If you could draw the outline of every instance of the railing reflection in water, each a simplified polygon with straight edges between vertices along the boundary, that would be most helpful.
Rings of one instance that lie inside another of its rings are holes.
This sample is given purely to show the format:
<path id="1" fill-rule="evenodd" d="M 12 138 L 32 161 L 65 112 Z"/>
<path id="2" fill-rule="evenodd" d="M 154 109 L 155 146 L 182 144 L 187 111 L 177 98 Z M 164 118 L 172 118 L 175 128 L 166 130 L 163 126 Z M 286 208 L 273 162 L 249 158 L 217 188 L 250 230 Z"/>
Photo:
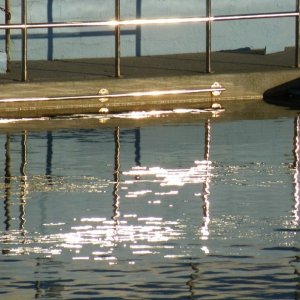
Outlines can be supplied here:
<path id="1" fill-rule="evenodd" d="M 47 148 L 46 165 L 46 170 L 45 174 L 49 184 L 52 184 L 52 165 L 53 147 L 53 136 L 52 132 L 47 132 Z"/>
<path id="2" fill-rule="evenodd" d="M 130 171 L 122 173 L 120 158 L 121 153 L 120 128 L 116 127 L 114 130 L 114 142 L 115 146 L 114 161 L 113 184 L 113 189 L 112 193 L 113 199 L 113 213 L 112 218 L 117 224 L 120 220 L 121 213 L 120 210 L 120 198 L 119 194 L 121 174 L 133 176 L 135 180 L 139 180 L 146 173 L 150 171 L 145 167 L 141 167 L 141 151 L 140 147 L 141 137 L 141 133 L 139 128 L 133 129 L 134 139 L 134 155 L 135 167 Z M 205 172 L 201 195 L 202 199 L 203 217 L 203 222 L 201 228 L 201 235 L 203 240 L 207 239 L 209 235 L 210 212 L 209 207 L 210 185 L 211 181 L 210 164 L 211 123 L 208 118 L 205 124 L 204 158 L 202 165 Z M 28 190 L 28 177 L 26 169 L 28 162 L 28 149 L 27 145 L 28 141 L 28 133 L 24 131 L 21 137 L 21 151 L 20 178 L 19 209 L 19 229 L 21 234 L 25 235 L 26 213 L 26 209 Z M 10 201 L 13 185 L 14 176 L 11 170 L 12 159 L 11 156 L 11 134 L 6 134 L 5 151 L 4 186 L 4 199 L 3 203 L 4 209 L 4 225 L 5 231 L 10 231 L 12 218 L 11 213 L 11 206 Z M 293 216 L 293 225 L 299 226 L 300 193 L 300 116 L 295 117 L 294 136 L 294 161 L 293 165 L 295 170 L 294 175 L 294 203 L 292 212 Z M 47 132 L 47 146 L 46 161 L 45 176 L 49 185 L 53 185 L 52 178 L 53 136 L 51 132 Z M 168 170 L 155 170 L 158 172 L 166 174 Z M 210 251 L 203 245 L 203 251 L 208 253 Z M 163 184 L 169 185 L 167 177 Z"/>
<path id="3" fill-rule="evenodd" d="M 114 149 L 114 153 L 110 156 L 113 163 L 112 186 L 112 198 L 111 231 L 107 238 L 113 238 L 113 247 L 117 247 L 124 237 L 124 231 L 130 227 L 122 227 L 124 214 L 122 211 L 125 207 L 121 207 L 122 199 L 119 194 L 123 181 L 121 177 L 129 176 L 137 182 L 143 179 L 143 174 L 149 174 L 150 170 L 146 167 L 142 167 L 141 144 L 141 130 L 137 128 L 131 131 L 134 142 L 134 162 L 135 166 L 131 170 L 123 172 L 121 168 L 121 155 L 122 151 L 121 144 L 121 135 L 122 131 L 118 126 L 112 130 Z M 211 120 L 209 119 L 205 121 L 204 130 L 204 151 L 203 160 L 196 163 L 201 167 L 203 177 L 199 181 L 202 186 L 202 190 L 199 194 L 202 202 L 202 220 L 199 221 L 199 236 L 202 241 L 202 252 L 205 254 L 211 253 L 208 245 L 209 235 L 210 216 L 211 164 L 210 158 L 211 154 L 211 139 L 212 135 Z M 26 228 L 26 224 L 30 223 L 30 219 L 26 219 L 26 210 L 28 190 L 28 181 L 30 178 L 27 173 L 28 159 L 28 132 L 23 132 L 21 138 L 21 158 L 19 184 L 20 189 L 19 196 L 19 233 L 21 237 L 25 238 Z M 7 133 L 5 147 L 5 166 L 4 171 L 5 175 L 4 182 L 5 186 L 4 209 L 4 223 L 5 229 L 8 233 L 12 228 L 11 222 L 12 218 L 11 214 L 10 203 L 11 193 L 14 186 L 12 182 L 15 178 L 12 173 L 11 139 L 11 135 Z M 295 203 L 293 211 L 293 218 L 295 226 L 299 225 L 299 151 L 300 120 L 298 116 L 295 120 L 295 133 L 294 137 L 295 141 L 294 145 L 295 149 Z M 52 134 L 48 131 L 47 136 L 47 143 L 45 176 L 49 185 L 55 184 L 52 179 L 52 173 L 53 145 L 55 141 Z M 199 274 L 201 275 L 200 267 L 197 263 L 191 262 L 191 279 L 186 283 L 192 296 L 199 283 Z M 173 174 L 171 169 L 169 170 L 156 170 L 159 176 L 164 175 L 166 180 L 160 180 L 161 183 L 167 185 L 174 182 L 166 177 Z M 189 174 L 190 169 L 183 169 L 181 174 L 179 169 L 179 174 L 184 182 L 187 176 L 192 176 L 199 173 Z M 37 295 L 41 297 L 41 283 L 37 281 L 36 286 Z M 40 269 L 44 261 L 37 259 L 37 269 Z M 56 283 L 57 285 L 53 292 L 59 295 L 60 285 Z M 3 249 L 3 254 L 10 254 L 8 250 Z M 98 230 L 104 230 L 99 222 Z M 192 166 L 193 171 L 197 171 Z M 131 230 L 135 230 L 133 225 Z"/>
<path id="4" fill-rule="evenodd" d="M 207 241 L 209 234 L 210 212 L 209 209 L 210 203 L 209 199 L 210 191 L 210 179 L 211 181 L 210 166 L 211 162 L 210 159 L 210 155 L 211 133 L 211 124 L 209 119 L 208 119 L 205 124 L 205 145 L 204 158 L 206 174 L 205 175 L 205 180 L 203 184 L 202 198 L 203 204 L 203 224 L 201 228 L 202 239 Z M 202 249 L 205 253 L 209 254 L 209 248 L 208 250 L 207 246 L 203 246 Z"/>
<path id="5" fill-rule="evenodd" d="M 28 188 L 26 171 L 27 159 L 27 132 L 23 132 L 22 136 L 21 145 L 21 160 L 20 175 L 21 173 L 20 182 L 21 180 L 20 185 L 21 189 L 20 194 L 20 214 L 19 218 L 20 220 L 20 224 L 19 229 L 22 235 L 25 235 L 25 228 L 26 218 L 25 216 L 26 198 L 28 192 L 27 189 Z"/>
<path id="6" fill-rule="evenodd" d="M 113 207 L 112 219 L 115 223 L 115 225 L 119 225 L 121 216 L 120 207 L 120 197 L 119 192 L 120 188 L 121 174 L 133 176 L 135 180 L 140 180 L 147 167 L 141 167 L 141 133 L 139 128 L 134 129 L 132 132 L 134 136 L 134 157 L 135 167 L 126 173 L 121 171 L 120 154 L 121 156 L 120 127 L 114 128 L 114 137 L 115 151 L 114 156 L 113 189 L 112 193 Z M 205 124 L 205 139 L 204 160 L 197 162 L 198 166 L 187 169 L 179 170 L 179 176 L 181 181 L 190 180 L 188 176 L 201 176 L 199 182 L 203 183 L 203 190 L 201 194 L 202 199 L 203 217 L 203 223 L 200 231 L 204 240 L 208 238 L 209 232 L 208 227 L 210 218 L 209 218 L 210 170 L 209 152 L 210 146 L 210 119 Z M 24 131 L 21 137 L 21 142 L 20 152 L 21 154 L 20 171 L 19 214 L 19 226 L 20 235 L 25 236 L 26 230 L 26 214 L 27 196 L 29 192 L 28 186 L 30 181 L 30 175 L 27 174 L 28 156 L 28 141 L 29 143 L 28 133 Z M 15 180 L 16 176 L 12 174 L 11 167 L 11 135 L 8 133 L 6 137 L 5 150 L 4 205 L 4 210 L 5 220 L 4 218 L 5 229 L 8 233 L 12 228 L 11 220 L 12 220 L 10 205 L 11 207 L 11 193 L 16 184 Z M 54 138 L 52 132 L 47 132 L 45 179 L 49 186 L 53 185 L 52 167 Z M 156 170 L 162 179 L 162 185 L 166 185 L 173 184 L 174 173 L 172 169 L 168 170 Z M 203 251 L 208 252 L 208 250 L 205 246 Z M 202 174 L 197 173 L 201 169 Z"/>
<path id="7" fill-rule="evenodd" d="M 11 139 L 10 134 L 7 134 L 6 138 L 5 149 L 5 168 L 4 187 L 5 185 L 4 192 L 4 204 L 5 220 L 4 222 L 6 231 L 10 230 L 10 222 L 11 218 L 10 213 L 10 205 L 11 185 L 11 176 L 12 178 L 11 171 L 11 164 L 10 147 Z"/>
<path id="8" fill-rule="evenodd" d="M 10 237 L 9 233 L 12 228 L 11 221 L 13 218 L 11 215 L 11 202 L 12 186 L 14 183 L 14 178 L 12 174 L 11 167 L 12 160 L 11 159 L 11 135 L 7 133 L 6 137 L 5 148 L 5 164 L 4 187 L 4 215 L 5 217 L 4 221 L 7 240 L 7 242 L 10 242 Z M 27 133 L 26 131 L 22 133 L 21 142 L 21 154 L 20 177 L 19 216 L 18 215 L 19 222 L 19 227 L 18 229 L 23 239 L 20 243 L 25 243 L 25 231 L 26 215 L 25 211 L 26 207 L 26 197 L 28 192 L 27 188 L 28 188 L 26 171 L 27 159 Z M 9 254 L 9 250 L 2 249 L 2 254 Z"/>
<path id="9" fill-rule="evenodd" d="M 294 123 L 294 163 L 293 165 L 295 169 L 294 176 L 294 198 L 295 200 L 293 210 L 293 224 L 298 227 L 300 216 L 299 218 L 300 210 L 300 117 L 299 115 L 295 118 Z"/>
<path id="10" fill-rule="evenodd" d="M 120 129 L 118 126 L 114 131 L 115 152 L 114 159 L 114 171 L 113 182 L 114 180 L 113 189 L 113 214 L 112 218 L 115 222 L 115 225 L 118 225 L 120 216 L 120 197 L 118 193 L 119 189 L 120 181 L 120 153 L 121 149 L 120 142 Z"/>

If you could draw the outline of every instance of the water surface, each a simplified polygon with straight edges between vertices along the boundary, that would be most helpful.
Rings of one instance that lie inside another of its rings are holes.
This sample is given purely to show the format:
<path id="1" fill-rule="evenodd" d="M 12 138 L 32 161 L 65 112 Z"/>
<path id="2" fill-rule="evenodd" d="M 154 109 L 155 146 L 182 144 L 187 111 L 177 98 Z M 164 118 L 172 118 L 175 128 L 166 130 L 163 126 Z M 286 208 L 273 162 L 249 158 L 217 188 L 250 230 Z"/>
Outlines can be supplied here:
<path id="1" fill-rule="evenodd" d="M 30 130 L 31 123 L 24 122 L 20 129 L 2 131 L 0 138 L 2 153 L 0 160 L 2 195 L 0 238 L 0 299 L 253 299 L 300 299 L 299 178 L 299 120 L 296 112 L 281 113 L 280 108 L 275 115 L 265 111 L 263 117 L 259 113 L 243 118 L 226 118 L 226 110 L 218 117 L 210 112 L 189 113 L 180 123 L 167 114 L 156 116 L 153 122 L 145 123 L 137 121 L 123 123 L 121 119 L 105 125 L 103 119 L 96 120 L 99 126 L 84 126 L 85 116 L 77 117 L 70 121 L 77 125 L 42 129 Z"/>

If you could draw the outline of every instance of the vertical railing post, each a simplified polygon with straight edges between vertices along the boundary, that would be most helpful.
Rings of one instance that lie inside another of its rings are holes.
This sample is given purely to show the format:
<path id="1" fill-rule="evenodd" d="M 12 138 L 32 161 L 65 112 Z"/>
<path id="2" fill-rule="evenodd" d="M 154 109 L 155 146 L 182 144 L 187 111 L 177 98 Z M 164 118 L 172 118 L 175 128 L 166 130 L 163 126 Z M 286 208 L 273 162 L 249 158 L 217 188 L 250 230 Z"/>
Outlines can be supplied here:
<path id="1" fill-rule="evenodd" d="M 121 76 L 120 65 L 120 26 L 119 24 L 115 26 L 115 77 L 119 78 Z M 115 19 L 118 23 L 120 20 L 120 0 L 115 0 Z"/>
<path id="2" fill-rule="evenodd" d="M 136 26 L 136 56 L 141 56 L 142 49 L 141 48 L 141 25 L 137 25 L 139 26 Z M 142 0 L 137 0 L 136 3 L 136 19 L 141 19 L 142 15 Z"/>
<path id="3" fill-rule="evenodd" d="M 6 29 L 5 32 L 5 48 L 7 59 L 7 72 L 10 72 L 11 55 L 10 50 L 11 32 L 10 29 Z M 10 6 L 10 0 L 5 0 L 5 24 L 8 25 L 10 24 L 11 17 Z"/>
<path id="4" fill-rule="evenodd" d="M 209 19 L 206 23 L 206 71 L 207 73 L 211 73 L 211 20 Z M 206 16 L 207 18 L 211 18 L 211 0 L 206 0 Z"/>
<path id="5" fill-rule="evenodd" d="M 296 0 L 296 10 L 298 14 L 298 16 L 296 16 L 296 20 L 295 37 L 295 67 L 298 68 L 299 68 L 299 47 L 300 37 L 299 39 L 300 31 L 300 15 L 299 17 L 300 11 L 300 0 Z"/>
<path id="6" fill-rule="evenodd" d="M 25 25 L 23 29 L 22 30 L 22 81 L 27 81 L 27 27 L 26 29 L 27 21 L 27 0 L 22 0 L 22 11 L 21 13 L 22 25 Z"/>

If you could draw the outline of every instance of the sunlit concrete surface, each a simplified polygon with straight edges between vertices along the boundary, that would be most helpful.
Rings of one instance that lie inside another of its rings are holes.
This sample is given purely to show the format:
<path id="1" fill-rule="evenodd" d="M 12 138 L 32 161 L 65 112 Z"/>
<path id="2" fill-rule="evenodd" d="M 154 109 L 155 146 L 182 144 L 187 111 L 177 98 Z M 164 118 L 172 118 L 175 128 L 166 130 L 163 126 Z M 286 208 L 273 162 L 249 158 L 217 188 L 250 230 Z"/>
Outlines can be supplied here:
<path id="1" fill-rule="evenodd" d="M 243 49 L 236 51 L 216 52 L 212 53 L 212 74 L 205 73 L 205 54 L 191 54 L 122 58 L 121 63 L 121 78 L 114 78 L 114 59 L 96 59 L 45 61 L 29 61 L 28 68 L 28 83 L 21 82 L 21 65 L 18 61 L 12 63 L 10 73 L 0 76 L 1 92 L 0 99 L 6 99 L 40 97 L 46 97 L 95 95 L 93 99 L 86 100 L 58 101 L 53 102 L 49 101 L 38 104 L 33 101 L 23 102 L 0 103 L 0 117 L 12 117 L 50 115 L 80 113 L 97 113 L 102 109 L 112 112 L 149 109 L 162 109 L 194 107 L 198 108 L 211 106 L 212 102 L 217 102 L 246 99 L 261 100 L 267 95 L 272 95 L 273 91 L 284 97 L 290 88 L 298 86 L 299 69 L 294 67 L 295 52 L 293 48 L 287 48 L 285 51 L 269 54 Z M 202 89 L 210 88 L 216 81 L 226 90 L 217 97 L 212 97 L 211 93 L 196 93 L 184 95 L 153 96 L 143 97 L 124 97 L 101 101 L 98 96 L 99 90 L 103 88 L 108 90 L 110 94 L 188 89 Z"/>

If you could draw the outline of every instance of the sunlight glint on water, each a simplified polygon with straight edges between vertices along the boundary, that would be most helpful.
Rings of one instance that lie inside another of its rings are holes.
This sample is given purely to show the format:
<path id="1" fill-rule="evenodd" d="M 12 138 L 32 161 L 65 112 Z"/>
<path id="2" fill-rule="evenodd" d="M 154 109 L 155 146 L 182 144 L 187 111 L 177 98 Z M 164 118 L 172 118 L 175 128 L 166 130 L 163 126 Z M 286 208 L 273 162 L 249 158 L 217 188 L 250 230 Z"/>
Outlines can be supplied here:
<path id="1" fill-rule="evenodd" d="M 217 122 L 213 119 L 191 123 L 148 126 L 137 128 L 107 128 L 59 130 L 51 132 L 26 132 L 0 135 L 2 175 L 1 184 L 3 193 L 2 222 L 0 241 L 2 253 L 0 264 L 1 272 L 1 299 L 11 299 L 22 295 L 22 299 L 44 298 L 63 299 L 89 298 L 124 299 L 299 299 L 300 269 L 299 222 L 299 118 L 279 118 L 262 120 Z"/>

